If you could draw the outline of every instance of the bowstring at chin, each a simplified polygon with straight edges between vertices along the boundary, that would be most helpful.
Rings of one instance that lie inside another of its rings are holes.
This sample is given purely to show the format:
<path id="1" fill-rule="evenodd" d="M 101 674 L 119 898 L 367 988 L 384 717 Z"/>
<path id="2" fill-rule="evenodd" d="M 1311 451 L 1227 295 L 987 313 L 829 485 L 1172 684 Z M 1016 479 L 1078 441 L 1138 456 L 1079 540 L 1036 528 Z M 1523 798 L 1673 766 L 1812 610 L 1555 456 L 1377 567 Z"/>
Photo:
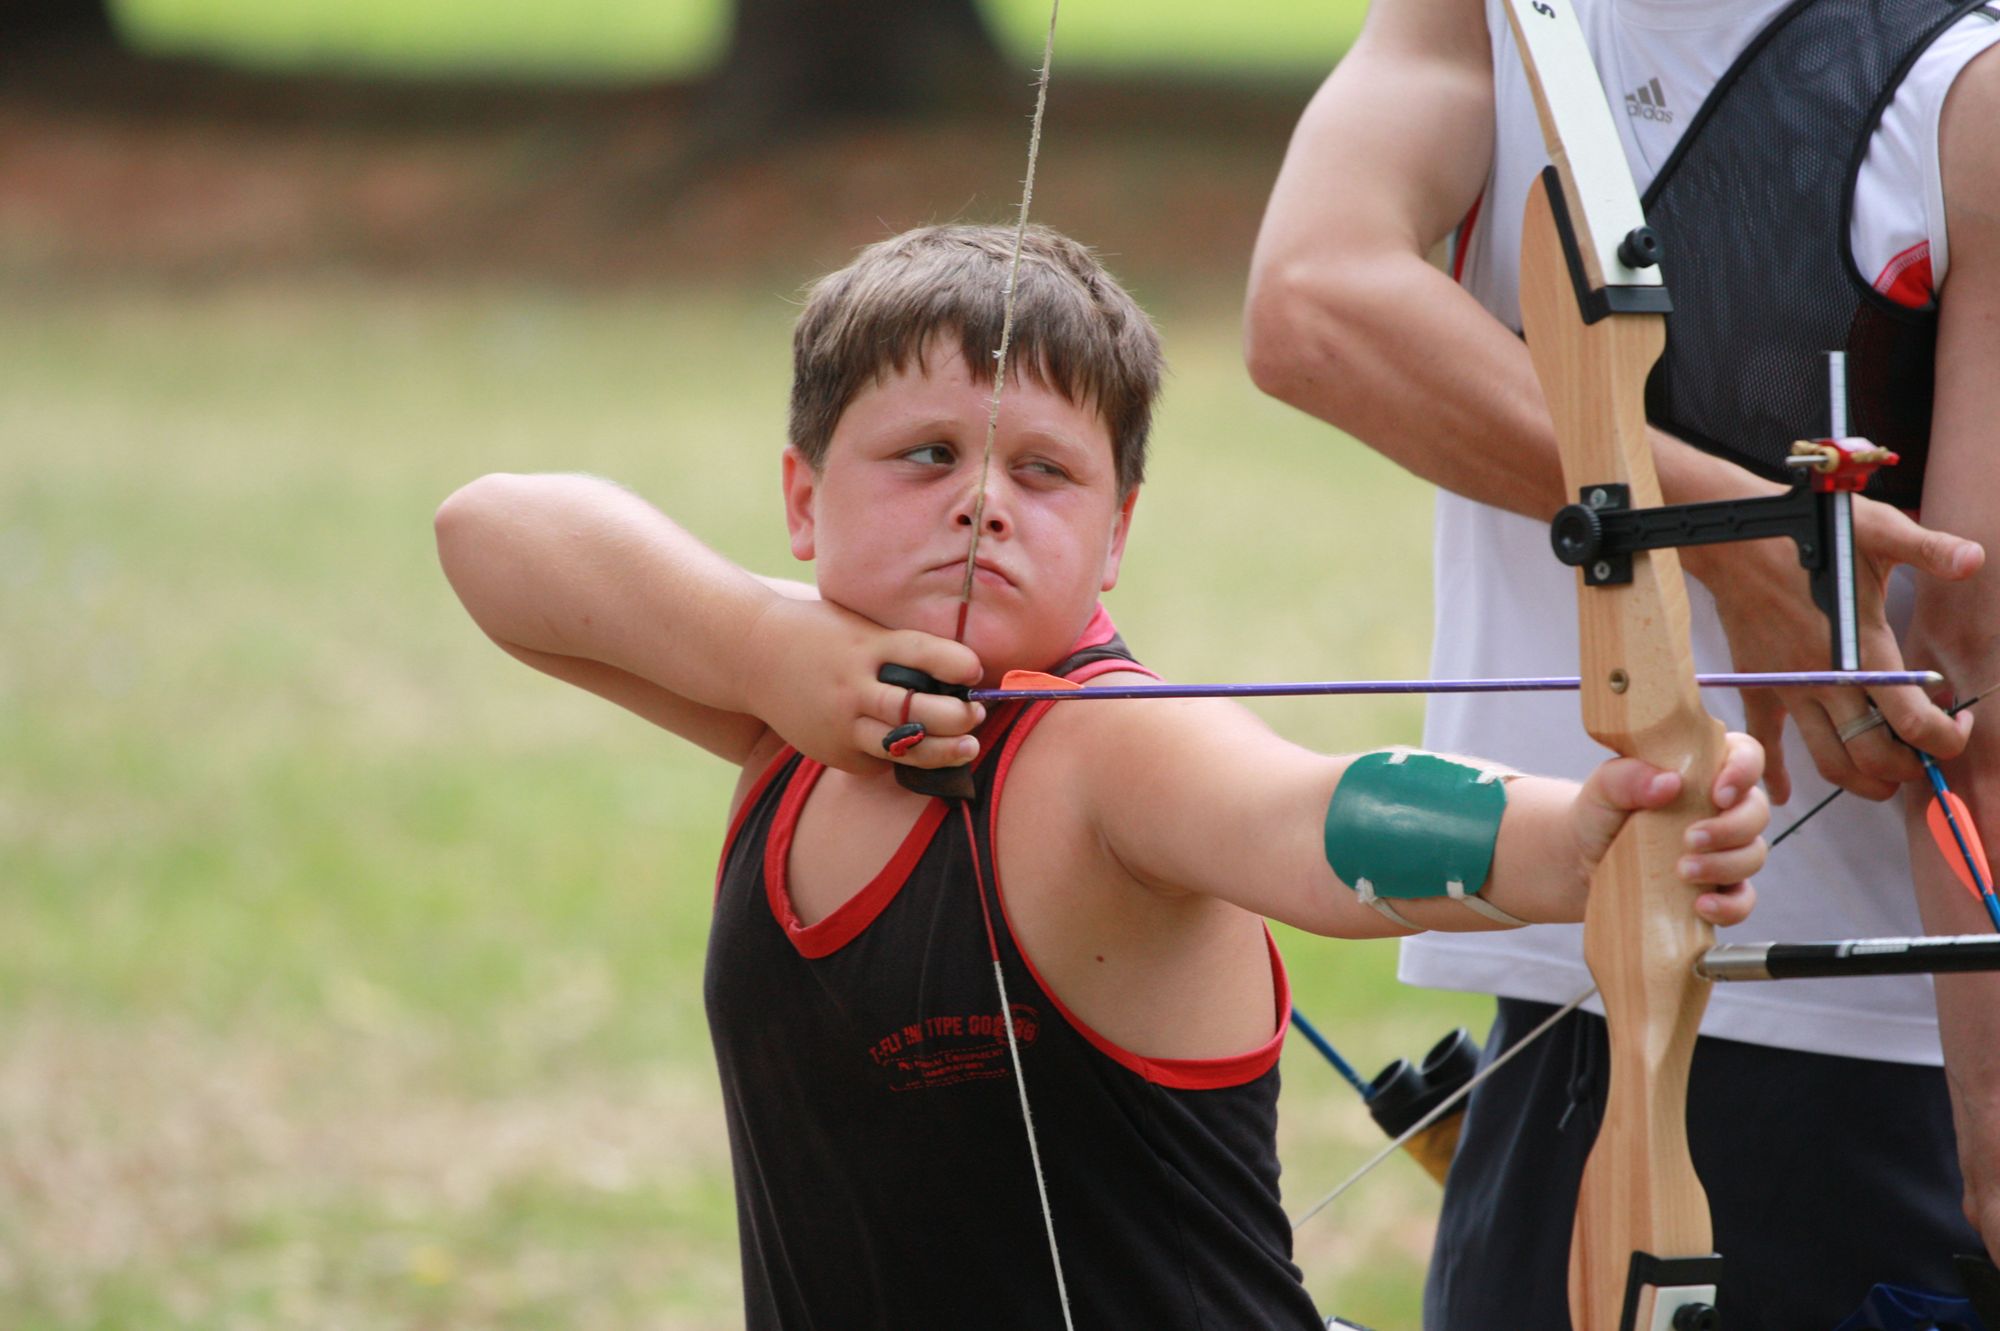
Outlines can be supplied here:
<path id="1" fill-rule="evenodd" d="M 982 533 L 987 487 L 1011 347 L 1019 269 L 1031 207 L 1045 116 L 1060 0 L 1052 0 L 1041 66 L 1037 76 L 1035 109 L 1032 116 L 1027 161 L 1012 247 L 1004 286 L 1000 341 L 995 353 L 993 384 L 972 516 L 972 529 L 966 560 L 955 641 L 963 642 L 976 577 L 976 557 Z"/>

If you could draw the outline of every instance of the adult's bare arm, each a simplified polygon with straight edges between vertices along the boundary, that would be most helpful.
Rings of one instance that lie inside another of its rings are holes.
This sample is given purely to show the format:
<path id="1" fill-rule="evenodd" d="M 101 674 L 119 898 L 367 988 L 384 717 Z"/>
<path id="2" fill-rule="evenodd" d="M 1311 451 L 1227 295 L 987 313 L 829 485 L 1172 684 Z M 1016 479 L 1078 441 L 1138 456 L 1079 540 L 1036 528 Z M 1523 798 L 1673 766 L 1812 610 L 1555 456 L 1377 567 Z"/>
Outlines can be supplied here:
<path id="1" fill-rule="evenodd" d="M 1460 222 L 1488 180 L 1494 131 L 1491 51 L 1479 0 L 1377 0 L 1360 39 L 1326 81 L 1300 121 L 1269 203 L 1253 260 L 1246 314 L 1246 359 L 1260 388 L 1346 431 L 1430 482 L 1485 503 L 1544 520 L 1566 501 L 1553 428 L 1524 344 L 1425 256 Z M 1826 630 L 1790 549 L 1765 543 L 1687 551 L 1685 567 L 1714 593 L 1740 670 L 1821 668 Z M 1835 730 L 1867 703 L 1849 693 L 1795 691 L 1747 697 L 1748 728 L 1769 751 L 1769 788 L 1780 801 L 1790 793 L 1779 737 L 1789 708 L 1828 779 L 1880 800 L 1915 773 L 1901 748 L 1881 734 L 1844 747 Z M 1978 552 L 1880 505 L 1862 503 L 1856 542 L 1880 577 L 1899 562 L 1938 576 L 1959 576 Z M 1778 487 L 1654 430 L 1655 459 L 1668 502 L 1692 502 L 1772 492 Z M 1920 693 L 1905 691 L 1875 699 L 1904 734 L 1950 747 L 1951 725 Z M 1871 580 L 1864 579 L 1864 658 L 1875 669 L 1902 663 Z"/>
<path id="2" fill-rule="evenodd" d="M 1246 309 L 1246 359 L 1262 390 L 1345 430 L 1428 481 L 1510 510 L 1546 517 L 1559 507 L 1560 471 L 1553 430 L 1527 355 L 1519 340 L 1425 257 L 1464 217 L 1487 180 L 1494 129 L 1493 83 L 1483 7 L 1479 0 L 1377 0 L 1356 43 L 1320 88 L 1299 122 L 1272 193 L 1253 255 Z"/>
<path id="3" fill-rule="evenodd" d="M 1946 104 L 1941 138 L 1950 254 L 1943 290 L 1934 422 L 1924 496 L 1927 519 L 1990 542 L 2000 540 L 2000 492 L 1992 485 L 1994 449 L 2000 440 L 2000 385 L 1991 370 L 2000 354 L 2000 146 L 1989 131 L 2000 111 L 2000 49 L 1984 54 L 1961 74 Z M 2000 976 L 1937 976 L 1936 991 L 1969 1217 L 1979 1229 L 1991 1254 L 2000 1261 Z M 2000 682 L 2000 569 L 1987 568 L 1958 583 L 1929 583 L 1920 588 L 1910 646 L 1912 657 L 1934 663 L 1966 694 Z M 1992 927 L 1984 912 L 1958 884 L 1922 824 L 1928 788 L 1912 786 L 1907 804 L 1911 855 L 1927 929 L 1940 933 L 1981 933 Z M 1961 756 L 1945 765 L 1951 782 L 1989 838 L 2000 832 L 2000 720 L 1988 713 L 1974 725 Z"/>

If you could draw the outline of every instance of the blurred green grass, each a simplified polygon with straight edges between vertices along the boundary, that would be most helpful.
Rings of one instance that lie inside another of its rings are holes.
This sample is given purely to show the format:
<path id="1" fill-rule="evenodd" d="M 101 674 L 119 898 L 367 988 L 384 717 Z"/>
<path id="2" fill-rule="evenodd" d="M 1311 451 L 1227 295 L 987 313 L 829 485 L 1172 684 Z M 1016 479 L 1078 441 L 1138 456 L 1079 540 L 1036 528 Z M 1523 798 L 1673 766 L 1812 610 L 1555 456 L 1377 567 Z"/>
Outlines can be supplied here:
<path id="1" fill-rule="evenodd" d="M 729 0 L 575 0 L 559 7 L 516 0 L 297 0 L 282 5 L 241 0 L 114 0 L 125 29 L 150 49 L 222 55 L 246 63 L 280 68 L 323 67 L 405 73 L 500 73 L 573 78 L 680 78 L 700 73 L 721 56 L 727 39 Z M 1104 69 L 1148 67 L 1317 77 L 1358 31 L 1367 0 L 1301 5 L 1285 0 L 1246 0 L 1226 8 L 1183 0 L 1070 5 L 1062 14 L 1059 47 L 1064 65 Z M 1016 54 L 1038 56 L 1050 12 L 1046 0 L 985 0 L 996 35 Z"/>
<path id="2" fill-rule="evenodd" d="M 0 1324 L 10 1328 L 427 1327 L 723 1328 L 736 1324 L 735 1246 L 722 1122 L 697 995 L 709 892 L 731 773 L 661 732 L 509 662 L 470 626 L 435 568 L 428 519 L 449 489 L 486 470 L 581 470 L 617 477 L 753 568 L 790 571 L 776 506 L 791 287 L 600 292 L 326 277 L 194 288 L 9 285 L 0 342 L 0 786 Z M 1140 291 L 1162 323 L 1173 367 L 1123 585 L 1109 603 L 1141 655 L 1174 678 L 1233 679 L 1422 674 L 1428 633 L 1429 493 L 1374 455 L 1254 393 L 1239 363 L 1235 294 L 1166 287 Z M 1300 1262 L 1323 1305 L 1387 1330 L 1412 1326 L 1436 1189 L 1401 1160 L 1299 1234 Z M 1450 1024 L 1483 1020 L 1483 1003 L 1397 987 L 1391 946 L 1285 938 L 1300 1004 L 1365 1068 L 1421 1051 Z M 1379 1141 L 1353 1096 L 1307 1048 L 1287 1051 L 1284 1156 L 1293 1210 L 1336 1181 Z M 1339 750 L 1415 739 L 1417 702 L 1264 704 L 1272 723 L 1303 743 Z"/>

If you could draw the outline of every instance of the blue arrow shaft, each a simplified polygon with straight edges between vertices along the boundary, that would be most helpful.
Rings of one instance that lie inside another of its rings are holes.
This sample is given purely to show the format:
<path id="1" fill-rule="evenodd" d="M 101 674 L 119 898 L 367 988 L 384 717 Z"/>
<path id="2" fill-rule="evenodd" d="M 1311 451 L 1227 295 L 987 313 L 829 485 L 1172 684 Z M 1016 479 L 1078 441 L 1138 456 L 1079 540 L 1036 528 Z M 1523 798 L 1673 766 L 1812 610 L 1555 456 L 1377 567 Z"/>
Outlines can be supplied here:
<path id="1" fill-rule="evenodd" d="M 1939 808 L 1973 880 L 1981 900 L 1996 930 L 2000 932 L 2000 903 L 1987 876 L 1986 867 L 1974 853 L 1948 799 L 1949 787 L 1938 764 L 1930 755 L 1919 751 L 1918 755 L 1931 785 Z"/>
<path id="2" fill-rule="evenodd" d="M 1337 1050 L 1329 1040 L 1294 1006 L 1290 1018 L 1292 1024 L 1328 1061 L 1365 1101 L 1371 1097 L 1370 1088 L 1354 1068 Z"/>

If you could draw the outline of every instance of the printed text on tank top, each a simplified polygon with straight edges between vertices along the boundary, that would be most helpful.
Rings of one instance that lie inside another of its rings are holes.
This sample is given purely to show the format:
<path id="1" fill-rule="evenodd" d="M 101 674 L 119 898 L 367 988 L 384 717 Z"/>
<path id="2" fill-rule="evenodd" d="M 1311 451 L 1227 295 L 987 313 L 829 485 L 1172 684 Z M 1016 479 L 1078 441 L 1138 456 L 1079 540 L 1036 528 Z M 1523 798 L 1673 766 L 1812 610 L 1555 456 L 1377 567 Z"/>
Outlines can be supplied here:
<path id="1" fill-rule="evenodd" d="M 1111 1044 L 1145 1058 L 1172 1060 L 1230 1058 L 1267 1045 L 1274 1036 L 1275 984 L 1266 933 L 1261 920 L 1212 897 L 1160 891 L 1139 882 L 1117 864 L 1096 832 L 1070 804 L 1069 764 L 1080 760 L 1075 732 L 1091 721 L 1086 708 L 1060 708 L 1034 719 L 1035 743 L 1021 743 L 991 759 L 1005 763 L 994 831 L 999 895 L 1007 928 L 1046 988 L 1078 1021 Z M 956 812 L 879 779 L 808 768 L 797 780 L 809 783 L 797 823 L 775 897 L 809 933 L 832 925 L 837 936 L 852 937 L 891 901 L 931 835 L 959 835 Z M 1100 679 L 1148 683 L 1152 676 L 1119 670 Z M 1007 715 L 995 715 L 987 725 L 1005 727 Z"/>

